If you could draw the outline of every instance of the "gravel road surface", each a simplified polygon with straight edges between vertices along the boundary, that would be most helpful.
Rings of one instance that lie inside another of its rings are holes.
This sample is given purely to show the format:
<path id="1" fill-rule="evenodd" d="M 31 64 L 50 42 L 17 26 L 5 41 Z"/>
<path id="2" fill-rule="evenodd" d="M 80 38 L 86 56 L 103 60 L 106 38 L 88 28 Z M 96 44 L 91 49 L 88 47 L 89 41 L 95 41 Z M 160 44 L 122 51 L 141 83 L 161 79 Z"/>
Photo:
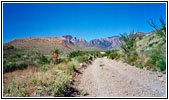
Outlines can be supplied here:
<path id="1" fill-rule="evenodd" d="M 88 95 L 85 96 L 90 97 L 165 97 L 166 95 L 166 74 L 163 74 L 159 72 L 153 72 L 146 70 L 134 67 L 119 61 L 111 60 L 105 57 L 103 58 L 98 58 L 92 62 L 93 63 L 81 72 L 83 73 L 78 75 L 78 79 L 74 80 L 79 82 L 77 86 L 78 89 L 82 89 L 86 91 L 87 91 Z"/>

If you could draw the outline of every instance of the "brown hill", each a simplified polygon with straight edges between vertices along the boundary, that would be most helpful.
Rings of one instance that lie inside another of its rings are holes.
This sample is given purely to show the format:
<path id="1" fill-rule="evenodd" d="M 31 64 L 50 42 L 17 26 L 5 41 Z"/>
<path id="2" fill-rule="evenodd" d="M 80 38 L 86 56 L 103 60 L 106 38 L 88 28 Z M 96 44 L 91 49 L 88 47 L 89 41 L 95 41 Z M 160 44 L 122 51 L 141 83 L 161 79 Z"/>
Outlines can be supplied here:
<path id="1" fill-rule="evenodd" d="M 75 49 L 79 49 L 78 48 L 70 45 L 68 45 L 64 42 L 65 41 L 61 39 L 56 37 L 45 37 L 41 38 L 37 37 L 29 37 L 31 38 L 17 39 L 16 39 L 12 41 L 5 44 L 6 45 L 11 45 L 15 47 L 16 48 L 26 51 L 30 52 L 31 51 L 38 52 L 44 54 L 50 54 L 50 52 L 56 48 L 58 48 L 63 54 L 66 53 L 70 52 Z"/>

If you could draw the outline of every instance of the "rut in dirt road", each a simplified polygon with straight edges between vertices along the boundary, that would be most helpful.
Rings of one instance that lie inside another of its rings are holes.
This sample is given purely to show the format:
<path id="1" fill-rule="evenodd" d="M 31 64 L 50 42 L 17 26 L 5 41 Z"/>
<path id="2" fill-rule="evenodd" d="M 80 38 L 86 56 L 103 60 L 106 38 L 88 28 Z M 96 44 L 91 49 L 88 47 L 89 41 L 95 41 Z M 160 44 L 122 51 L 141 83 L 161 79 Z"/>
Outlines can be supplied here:
<path id="1" fill-rule="evenodd" d="M 137 67 L 130 66 L 121 62 L 119 62 L 105 58 L 98 58 L 90 65 L 84 70 L 83 74 L 80 75 L 78 79 L 79 79 L 80 83 L 77 87 L 79 89 L 83 89 L 87 91 L 89 97 L 165 97 L 166 95 L 166 75 L 161 73 L 148 71 L 143 69 L 135 68 Z"/>

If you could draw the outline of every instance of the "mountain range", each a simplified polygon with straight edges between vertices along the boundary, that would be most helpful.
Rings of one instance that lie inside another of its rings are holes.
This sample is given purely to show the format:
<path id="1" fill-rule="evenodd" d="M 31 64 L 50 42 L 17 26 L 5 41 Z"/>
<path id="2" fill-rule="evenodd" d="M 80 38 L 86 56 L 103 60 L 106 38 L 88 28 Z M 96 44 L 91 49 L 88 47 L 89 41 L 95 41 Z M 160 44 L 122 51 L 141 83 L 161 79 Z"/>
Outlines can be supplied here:
<path id="1" fill-rule="evenodd" d="M 61 39 L 62 39 L 68 44 L 69 44 L 80 47 L 97 47 L 103 49 L 119 49 L 120 47 L 121 40 L 119 36 L 115 36 L 99 39 L 94 39 L 88 42 L 84 39 L 82 38 L 78 39 L 75 37 L 70 36 L 72 35 L 64 35 L 66 36 L 62 36 Z"/>
<path id="2" fill-rule="evenodd" d="M 66 36 L 62 36 L 61 39 L 62 39 L 68 44 L 69 44 L 80 47 L 96 47 L 107 50 L 108 49 L 120 49 L 120 45 L 121 45 L 123 41 L 120 37 L 121 36 L 115 36 L 98 39 L 95 39 L 91 40 L 88 42 L 83 38 L 78 39 L 75 37 L 70 36 L 72 35 L 64 35 Z M 136 36 L 140 36 L 146 34 L 143 32 L 136 32 L 136 34 L 135 32 Z"/>
<path id="3" fill-rule="evenodd" d="M 120 37 L 121 36 L 115 36 L 98 39 L 94 39 L 88 42 L 84 39 L 83 38 L 77 39 L 77 38 L 70 35 L 64 35 L 66 36 L 58 37 L 31 37 L 20 39 L 14 39 L 14 40 L 7 43 L 4 43 L 4 45 L 11 45 L 18 49 L 22 50 L 26 52 L 29 51 L 33 51 L 48 55 L 53 50 L 56 48 L 60 50 L 62 53 L 63 54 L 68 54 L 70 52 L 78 50 L 87 51 L 100 51 L 112 49 L 120 49 L 120 46 L 123 41 Z M 138 32 L 134 34 L 137 34 L 138 36 L 146 34 L 142 32 Z"/>

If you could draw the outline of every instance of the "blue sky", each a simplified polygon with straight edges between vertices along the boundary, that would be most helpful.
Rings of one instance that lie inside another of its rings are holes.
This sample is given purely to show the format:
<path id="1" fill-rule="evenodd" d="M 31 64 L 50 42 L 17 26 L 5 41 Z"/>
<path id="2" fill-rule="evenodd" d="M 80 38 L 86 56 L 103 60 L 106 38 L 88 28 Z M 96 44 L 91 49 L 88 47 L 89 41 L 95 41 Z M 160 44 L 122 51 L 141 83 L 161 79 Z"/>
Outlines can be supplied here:
<path id="1" fill-rule="evenodd" d="M 34 37 L 51 37 L 53 36 L 60 37 L 64 35 L 70 35 L 75 36 L 78 38 L 83 37 L 88 41 L 92 39 L 99 38 L 109 37 L 114 35 L 118 35 L 120 33 L 135 31 L 148 32 L 152 31 L 153 29 L 147 22 L 152 18 L 157 25 L 160 25 L 159 18 L 161 15 L 166 20 L 166 3 L 157 3 L 4 3 L 3 6 L 3 42 L 8 42 L 12 40 L 17 38 Z"/>

